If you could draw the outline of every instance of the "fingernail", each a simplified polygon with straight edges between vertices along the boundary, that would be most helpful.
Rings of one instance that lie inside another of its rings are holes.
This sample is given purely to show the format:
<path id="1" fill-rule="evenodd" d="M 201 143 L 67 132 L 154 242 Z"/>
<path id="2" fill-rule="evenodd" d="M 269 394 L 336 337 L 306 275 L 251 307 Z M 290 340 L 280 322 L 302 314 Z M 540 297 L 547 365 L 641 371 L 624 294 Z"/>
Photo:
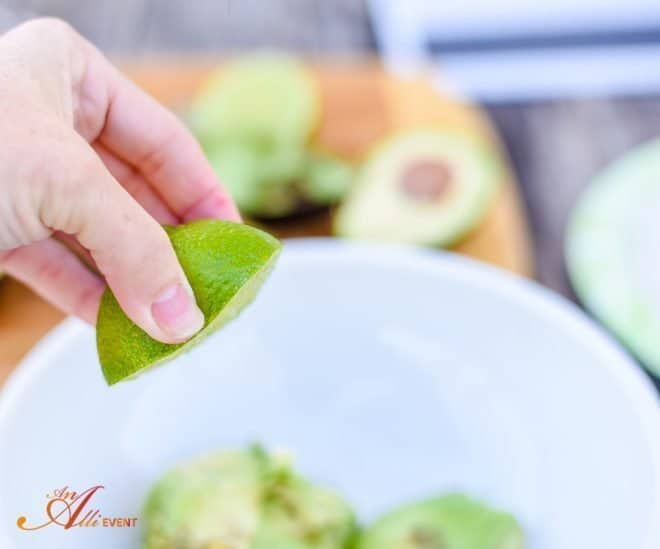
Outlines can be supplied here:
<path id="1" fill-rule="evenodd" d="M 151 309 L 153 317 L 160 328 L 170 337 L 178 341 L 185 341 L 201 330 L 204 324 L 204 316 L 195 303 L 194 299 L 182 284 L 176 284 L 163 292 L 152 305 Z"/>

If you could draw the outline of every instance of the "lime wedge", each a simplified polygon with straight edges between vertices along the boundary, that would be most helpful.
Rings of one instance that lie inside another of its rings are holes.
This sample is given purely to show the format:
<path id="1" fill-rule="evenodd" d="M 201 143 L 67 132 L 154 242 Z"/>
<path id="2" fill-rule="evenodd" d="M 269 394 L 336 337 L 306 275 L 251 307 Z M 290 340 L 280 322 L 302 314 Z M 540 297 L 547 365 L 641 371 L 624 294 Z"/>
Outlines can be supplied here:
<path id="1" fill-rule="evenodd" d="M 195 294 L 198 305 L 204 314 L 206 320 L 204 328 L 190 340 L 181 344 L 170 345 L 154 340 L 128 318 L 122 310 L 113 294 L 107 289 L 102 298 L 97 323 L 97 346 L 99 359 L 105 379 L 110 386 L 147 369 L 173 359 L 234 318 L 252 301 L 273 267 L 281 248 L 281 243 L 270 235 L 253 227 L 227 221 L 205 220 L 184 225 L 166 228 L 178 258 Z"/>

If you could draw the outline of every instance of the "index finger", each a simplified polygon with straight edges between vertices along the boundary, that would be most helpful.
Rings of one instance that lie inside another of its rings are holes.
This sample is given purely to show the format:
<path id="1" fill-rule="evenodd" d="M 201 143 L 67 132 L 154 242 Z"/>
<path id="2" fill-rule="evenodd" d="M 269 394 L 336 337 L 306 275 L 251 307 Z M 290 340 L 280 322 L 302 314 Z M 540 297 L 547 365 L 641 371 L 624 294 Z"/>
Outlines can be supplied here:
<path id="1" fill-rule="evenodd" d="M 129 80 L 95 49 L 90 57 L 87 81 L 93 82 L 96 77 L 106 86 L 107 100 L 105 123 L 98 137 L 102 144 L 141 172 L 177 216 L 184 221 L 205 218 L 222 218 L 240 221 L 240 215 L 228 192 L 222 186 L 196 140 L 176 116 Z"/>

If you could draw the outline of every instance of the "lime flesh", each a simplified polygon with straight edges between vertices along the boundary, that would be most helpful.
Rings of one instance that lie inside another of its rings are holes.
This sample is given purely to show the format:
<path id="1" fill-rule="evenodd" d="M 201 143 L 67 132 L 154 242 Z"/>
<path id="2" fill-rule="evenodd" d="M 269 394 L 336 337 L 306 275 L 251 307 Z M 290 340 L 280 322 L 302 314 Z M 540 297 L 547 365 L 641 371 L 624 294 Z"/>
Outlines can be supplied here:
<path id="1" fill-rule="evenodd" d="M 166 228 L 177 256 L 194 292 L 198 305 L 205 317 L 205 327 L 186 343 L 170 345 L 154 340 L 125 315 L 111 291 L 107 289 L 102 298 L 97 323 L 97 343 L 98 355 L 103 374 L 108 384 L 112 385 L 152 367 L 173 359 L 234 318 L 252 301 L 273 267 L 281 249 L 281 243 L 270 235 L 253 227 L 227 221 L 205 220 L 184 225 Z"/>

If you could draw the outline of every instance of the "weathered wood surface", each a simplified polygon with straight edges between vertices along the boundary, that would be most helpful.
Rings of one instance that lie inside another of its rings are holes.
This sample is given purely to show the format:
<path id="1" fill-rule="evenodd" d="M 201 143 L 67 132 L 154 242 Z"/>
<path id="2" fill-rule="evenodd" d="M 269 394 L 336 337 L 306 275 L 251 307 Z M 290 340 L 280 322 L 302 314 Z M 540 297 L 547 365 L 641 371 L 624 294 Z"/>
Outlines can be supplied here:
<path id="1" fill-rule="evenodd" d="M 565 224 L 578 195 L 596 173 L 621 154 L 636 144 L 660 134 L 660 97 L 627 99 L 599 99 L 575 101 L 562 101 L 525 105 L 497 106 L 489 109 L 505 140 L 517 170 L 529 212 L 536 248 L 537 271 L 542 282 L 566 295 L 571 296 L 564 269 L 563 254 L 563 243 Z"/>

